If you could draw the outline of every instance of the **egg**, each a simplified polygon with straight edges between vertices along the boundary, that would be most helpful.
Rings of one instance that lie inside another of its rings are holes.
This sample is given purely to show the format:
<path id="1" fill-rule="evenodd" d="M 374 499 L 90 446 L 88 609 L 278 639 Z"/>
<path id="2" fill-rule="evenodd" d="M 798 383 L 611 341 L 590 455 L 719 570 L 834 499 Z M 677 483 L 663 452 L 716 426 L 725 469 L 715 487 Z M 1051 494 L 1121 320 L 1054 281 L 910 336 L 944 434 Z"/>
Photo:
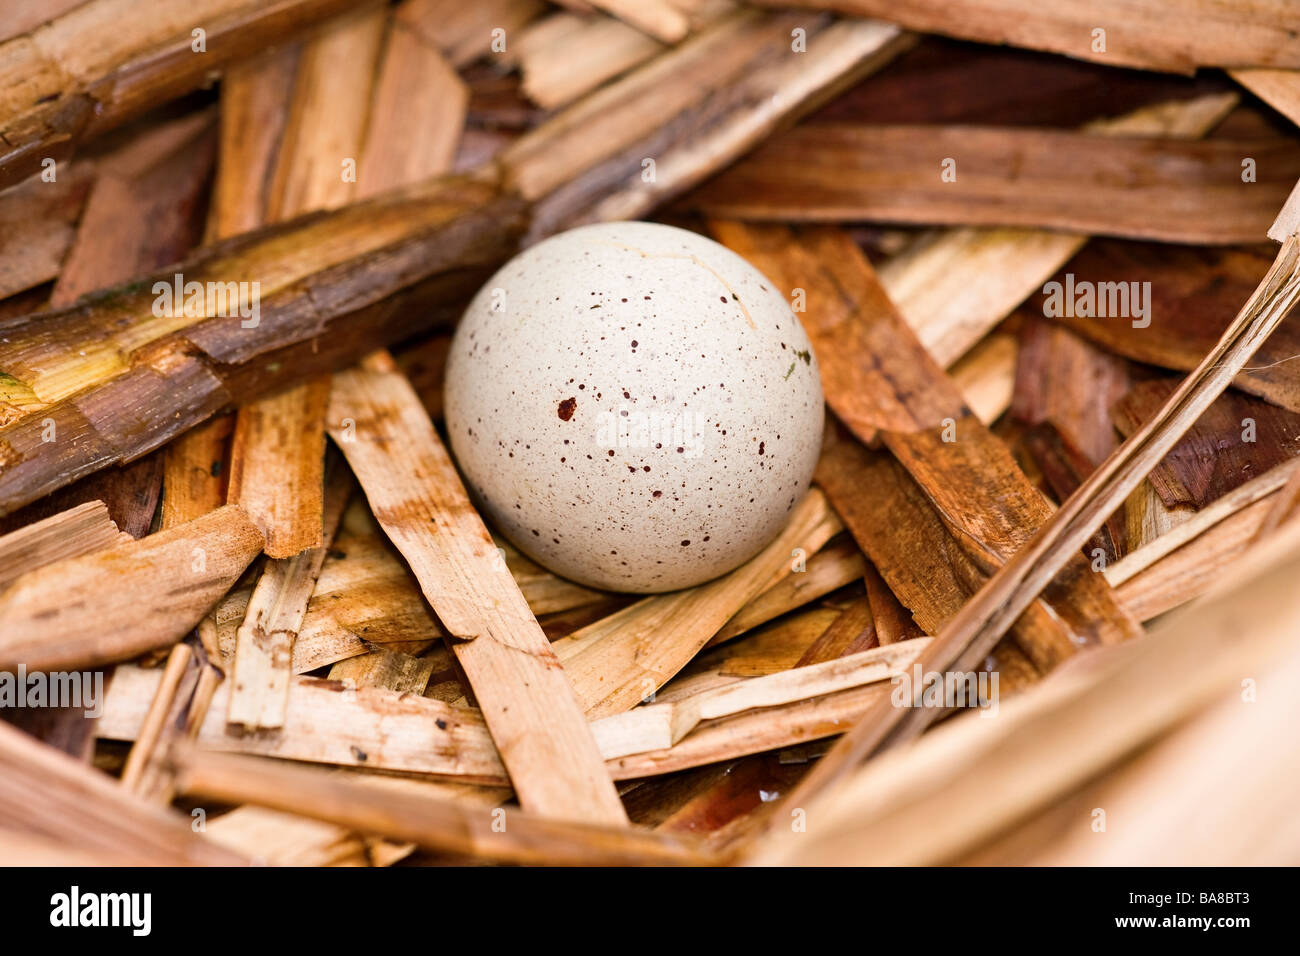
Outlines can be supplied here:
<path id="1" fill-rule="evenodd" d="M 451 448 L 472 496 L 490 522 L 531 559 L 558 574 L 588 586 L 628 592 L 659 592 L 697 585 L 738 567 L 772 541 L 808 488 L 822 440 L 824 405 L 816 359 L 784 291 L 729 249 L 687 230 L 646 222 L 615 222 L 575 228 L 534 245 L 505 264 L 475 296 L 461 320 L 449 351 L 445 383 L 445 420 Z"/>

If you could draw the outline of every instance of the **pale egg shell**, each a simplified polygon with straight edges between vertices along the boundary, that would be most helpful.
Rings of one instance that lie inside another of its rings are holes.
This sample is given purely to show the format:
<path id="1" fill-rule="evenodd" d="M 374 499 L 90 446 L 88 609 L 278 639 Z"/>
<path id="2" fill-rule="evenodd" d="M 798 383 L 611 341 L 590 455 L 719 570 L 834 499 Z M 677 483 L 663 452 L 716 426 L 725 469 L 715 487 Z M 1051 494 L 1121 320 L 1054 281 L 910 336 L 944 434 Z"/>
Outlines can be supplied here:
<path id="1" fill-rule="evenodd" d="M 444 410 L 450 443 L 466 482 L 488 520 L 530 558 L 558 574 L 596 588 L 656 593 L 695 585 L 734 569 L 772 541 L 808 488 L 821 444 L 824 410 L 818 368 L 809 343 L 785 296 L 753 266 L 723 246 L 687 230 L 644 222 L 618 222 L 576 228 L 532 246 L 501 268 L 475 297 L 458 327 L 448 357 Z"/>

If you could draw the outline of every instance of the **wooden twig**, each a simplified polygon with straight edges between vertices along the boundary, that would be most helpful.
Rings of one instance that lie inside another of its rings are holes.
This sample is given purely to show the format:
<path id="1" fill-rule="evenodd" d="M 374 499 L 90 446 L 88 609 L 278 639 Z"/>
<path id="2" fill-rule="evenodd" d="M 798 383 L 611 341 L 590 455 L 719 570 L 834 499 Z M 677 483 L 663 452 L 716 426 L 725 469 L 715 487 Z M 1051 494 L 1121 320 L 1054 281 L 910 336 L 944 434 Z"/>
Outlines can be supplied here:
<path id="1" fill-rule="evenodd" d="M 316 771 L 280 766 L 254 758 L 181 750 L 176 756 L 181 791 L 222 801 L 252 803 L 414 843 L 433 850 L 505 862 L 554 865 L 675 865 L 705 863 L 708 859 L 686 841 L 633 829 L 563 821 L 503 809 L 469 808 L 461 804 L 355 782 Z"/>
<path id="2" fill-rule="evenodd" d="M 987 43 L 1009 44 L 1053 52 L 1110 65 L 1190 73 L 1200 66 L 1244 67 L 1257 66 L 1300 67 L 1300 15 L 1283 0 L 1243 0 L 1226 8 L 1215 0 L 1183 0 L 1172 18 L 1168 7 L 1153 0 L 1095 0 L 1083 7 L 1068 0 L 954 0 L 915 0 L 904 5 L 882 0 L 757 0 L 762 4 L 836 10 L 857 16 L 877 16 L 919 31 L 939 33 Z"/>
<path id="3" fill-rule="evenodd" d="M 0 511 L 7 511 L 110 463 L 140 455 L 226 407 L 354 359 L 358 352 L 442 320 L 448 303 L 459 302 L 512 247 L 521 224 L 518 201 L 500 197 L 492 185 L 451 177 L 410 192 L 303 219 L 211 247 L 157 280 L 172 288 L 177 273 L 187 282 L 217 283 L 225 293 L 233 275 L 250 284 L 219 309 L 210 298 L 197 316 L 176 311 L 154 316 L 157 294 L 148 279 L 68 309 L 9 321 L 0 351 L 0 368 L 50 404 L 0 429 Z M 240 311 L 251 312 L 254 287 L 260 297 L 255 328 Z M 109 344 L 102 333 L 108 326 L 122 330 Z M 42 440 L 53 426 L 56 441 Z"/>
<path id="4" fill-rule="evenodd" d="M 177 697 L 178 688 L 193 659 L 193 653 L 188 644 L 181 642 L 174 646 L 168 657 L 157 692 L 154 696 L 144 722 L 124 766 L 120 781 L 125 790 L 139 794 L 145 770 L 163 732 L 164 722 L 170 713 Z"/>
<path id="5" fill-rule="evenodd" d="M 1294 142 L 1283 138 L 1249 141 L 1213 140 L 1198 142 L 1100 137 L 1078 132 L 963 126 L 873 126 L 853 124 L 804 124 L 775 137 L 691 196 L 688 204 L 713 217 L 788 222 L 875 221 L 957 225 L 1030 227 L 1181 243 L 1221 244 L 1256 241 L 1267 229 L 1300 174 L 1300 158 Z M 1258 160 L 1258 181 L 1242 181 L 1243 156 Z"/>
<path id="6" fill-rule="evenodd" d="M 113 779 L 0 722 L 0 814 L 7 826 L 88 853 L 138 865 L 240 865 L 247 860 L 193 833 L 187 817 L 142 802 L 129 795 Z"/>
<path id="7" fill-rule="evenodd" d="M 33 670 L 84 668 L 122 660 L 177 642 L 215 604 L 263 547 L 263 537 L 236 506 L 227 506 L 185 525 L 88 555 L 66 559 L 22 575 L 0 598 L 0 668 L 11 669 L 21 663 Z"/>
<path id="8" fill-rule="evenodd" d="M 449 457 L 412 388 L 396 369 L 366 368 L 336 374 L 329 414 L 329 432 L 346 456 L 383 528 L 411 566 L 423 591 L 446 630 L 460 664 L 470 682 L 524 808 L 544 815 L 621 822 L 627 820 L 562 668 L 471 504 Z"/>

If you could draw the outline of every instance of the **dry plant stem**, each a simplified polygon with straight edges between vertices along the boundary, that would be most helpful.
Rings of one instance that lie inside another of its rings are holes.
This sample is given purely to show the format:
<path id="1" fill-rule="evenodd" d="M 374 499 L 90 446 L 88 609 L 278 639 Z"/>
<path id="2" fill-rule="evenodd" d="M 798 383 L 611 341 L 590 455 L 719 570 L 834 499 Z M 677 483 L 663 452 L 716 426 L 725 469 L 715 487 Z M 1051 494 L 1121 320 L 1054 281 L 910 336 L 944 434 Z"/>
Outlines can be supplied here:
<path id="1" fill-rule="evenodd" d="M 1081 132 L 966 126 L 879 126 L 855 124 L 805 124 L 776 136 L 690 197 L 688 203 L 711 217 L 794 222 L 868 221 L 950 225 L 1030 227 L 1180 243 L 1222 244 L 1256 242 L 1273 220 L 1300 174 L 1296 145 L 1288 139 L 1181 141 L 1100 137 Z M 1258 182 L 1242 182 L 1242 156 L 1258 158 Z M 951 178 L 942 177 L 944 162 L 950 162 Z"/>
<path id="2" fill-rule="evenodd" d="M 1261 540 L 1265 537 L 1272 534 L 1300 513 L 1300 466 L 1293 470 L 1289 479 L 1279 494 L 1258 532 L 1257 539 Z"/>
<path id="3" fill-rule="evenodd" d="M 0 511 L 7 511 L 111 463 L 140 456 L 224 408 L 336 367 L 369 349 L 440 322 L 513 247 L 522 224 L 521 205 L 484 182 L 452 177 L 389 196 L 218 243 L 157 278 L 169 284 L 178 271 L 190 282 L 219 284 L 224 293 L 232 275 L 261 286 L 258 321 L 243 317 L 252 288 L 219 310 L 215 290 L 199 315 L 154 315 L 156 295 L 148 278 L 61 311 L 9 320 L 0 347 L 0 369 L 49 404 L 0 428 Z M 53 419 L 57 441 L 43 441 L 45 418 Z"/>
<path id="4" fill-rule="evenodd" d="M 130 792 L 139 793 L 145 769 L 163 731 L 163 725 L 174 704 L 181 681 L 193 658 L 193 654 L 188 644 L 181 642 L 176 645 L 169 654 L 158 690 L 154 697 L 144 723 L 127 759 L 120 780 L 121 785 Z"/>
<path id="5" fill-rule="evenodd" d="M 1073 557 L 1107 516 L 1112 514 L 1203 412 L 1226 387 L 1300 297 L 1300 240 L 1293 236 L 1284 242 L 1273 267 L 1228 329 L 1220 343 L 1186 379 L 1158 415 L 1117 449 L 1016 555 L 999 570 L 945 627 L 921 658 L 923 672 L 973 672 L 1010 625 L 1068 560 Z M 850 772 L 858 763 L 878 750 L 917 737 L 938 714 L 922 705 L 906 709 L 883 703 L 872 710 L 805 779 L 789 798 L 789 806 L 802 806 Z"/>
<path id="6" fill-rule="evenodd" d="M 241 865 L 247 860 L 191 832 L 190 819 L 171 811 L 147 805 L 128 794 L 115 780 L 0 722 L 0 816 L 9 827 L 85 851 L 136 865 Z"/>
<path id="7" fill-rule="evenodd" d="M 102 501 L 90 501 L 0 537 L 0 590 L 25 573 L 54 562 L 99 551 L 119 542 L 120 532 Z"/>
<path id="8" fill-rule="evenodd" d="M 229 588 L 263 547 L 262 536 L 237 507 L 228 506 L 187 524 L 92 554 L 63 560 L 23 575 L 0 598 L 0 668 L 11 669 L 22 663 L 32 670 L 79 669 L 119 661 L 174 643 L 190 630 Z"/>
<path id="9" fill-rule="evenodd" d="M 1170 730 L 1208 703 L 1234 693 L 1240 713 L 1241 674 L 1257 675 L 1275 661 L 1289 659 L 1294 671 L 1294 623 L 1300 613 L 1294 581 L 1300 566 L 1300 527 L 1290 525 L 1243 560 L 1209 597 L 1165 619 L 1142 641 L 1098 652 L 1003 705 L 996 719 L 984 720 L 973 714 L 958 717 L 912 745 L 881 756 L 806 804 L 809 831 L 792 838 L 776 834 L 758 849 L 758 861 L 912 865 L 947 861 L 1066 794 L 1117 761 Z"/>
<path id="10" fill-rule="evenodd" d="M 214 71 L 354 5 L 344 0 L 171 0 L 162 4 L 136 0 L 93 0 L 0 45 L 0 88 L 6 91 L 0 102 L 0 189 L 39 170 L 42 158 L 65 159 L 78 144 L 154 106 L 201 86 Z M 205 52 L 195 53 L 193 29 L 204 29 Z"/>
<path id="11" fill-rule="evenodd" d="M 688 663 L 739 609 L 789 572 L 792 553 L 798 548 L 813 554 L 841 528 L 822 495 L 814 488 L 796 506 L 785 529 L 762 552 L 731 573 L 706 584 L 644 599 L 552 644 L 589 719 L 620 713 L 651 697 L 656 690 Z"/>
<path id="12" fill-rule="evenodd" d="M 510 782 L 479 711 L 433 699 L 369 686 L 350 688 L 341 681 L 296 677 L 290 683 L 290 701 L 283 729 L 239 737 L 227 734 L 225 717 L 230 681 L 217 687 L 203 726 L 188 733 L 203 749 L 362 769 L 426 775 L 482 785 L 502 786 Z M 689 769 L 844 733 L 881 696 L 888 697 L 892 688 L 877 682 L 703 722 L 673 746 L 610 759 L 605 765 L 615 780 L 631 780 Z M 160 683 L 160 671 L 121 664 L 108 688 L 104 714 L 94 728 L 102 739 L 133 740 L 138 734 Z"/>
<path id="13" fill-rule="evenodd" d="M 550 865 L 694 865 L 710 861 L 685 840 L 628 828 L 562 821 L 506 809 L 497 811 L 355 782 L 321 772 L 282 766 L 254 758 L 183 750 L 176 754 L 181 792 L 229 802 L 252 803 L 337 824 L 355 830 L 415 843 L 432 850 L 512 863 Z M 494 825 L 504 815 L 504 825 Z"/>
<path id="14" fill-rule="evenodd" d="M 1227 6 L 1215 0 L 1182 0 L 1175 10 L 1156 0 L 1095 0 L 1085 5 L 1066 0 L 914 0 L 902 5 L 891 0 L 756 0 L 759 4 L 836 11 L 858 16 L 877 16 L 921 32 L 939 33 L 986 43 L 1007 44 L 1049 51 L 1109 65 L 1188 73 L 1201 66 L 1240 67 L 1300 67 L 1300 13 L 1286 0 L 1240 0 Z M 1100 39 L 1096 32 L 1100 24 L 1105 28 Z"/>
<path id="15" fill-rule="evenodd" d="M 450 318 L 448 306 L 474 290 L 492 267 L 509 254 L 522 225 L 522 204 L 482 181 L 452 177 L 366 203 L 218 244 L 178 268 L 188 281 L 225 283 L 233 275 L 261 284 L 260 322 L 255 329 L 241 327 L 242 316 L 154 318 L 150 282 L 120 289 L 90 307 L 7 323 L 6 333 L 19 347 L 0 347 L 0 370 L 41 403 L 60 430 L 86 440 L 42 442 L 31 415 L 0 428 L 0 510 L 7 511 L 103 466 L 147 452 L 238 400 L 244 402 L 335 367 L 345 359 Z M 520 140 L 503 161 L 509 181 L 532 197 L 547 197 L 533 231 L 542 236 L 581 215 L 604 219 L 632 217 L 721 167 L 780 124 L 881 65 L 911 42 L 894 28 L 874 23 L 832 23 L 809 36 L 813 59 L 791 52 L 790 29 L 808 26 L 806 17 L 746 12 L 720 23 L 628 77 L 597 92 Z M 105 343 L 102 329 L 120 320 L 132 335 Z M 658 156 L 655 182 L 643 181 L 641 159 Z M 41 325 L 40 346 L 27 333 L 31 321 Z"/>
<path id="16" fill-rule="evenodd" d="M 480 0 L 474 3 L 466 3 L 462 0 L 400 0 L 394 12 L 395 25 L 416 35 L 423 43 L 442 52 L 455 68 L 460 69 L 493 51 L 494 29 L 504 30 L 510 47 L 526 25 L 549 8 L 540 0 Z"/>
<path id="17" fill-rule="evenodd" d="M 542 815 L 623 823 L 627 819 L 562 667 L 475 511 L 447 453 L 413 390 L 400 372 L 369 368 L 336 374 L 329 415 L 330 433 L 349 461 L 381 526 L 408 562 L 447 632 L 453 651 L 470 682 L 524 808 Z"/>

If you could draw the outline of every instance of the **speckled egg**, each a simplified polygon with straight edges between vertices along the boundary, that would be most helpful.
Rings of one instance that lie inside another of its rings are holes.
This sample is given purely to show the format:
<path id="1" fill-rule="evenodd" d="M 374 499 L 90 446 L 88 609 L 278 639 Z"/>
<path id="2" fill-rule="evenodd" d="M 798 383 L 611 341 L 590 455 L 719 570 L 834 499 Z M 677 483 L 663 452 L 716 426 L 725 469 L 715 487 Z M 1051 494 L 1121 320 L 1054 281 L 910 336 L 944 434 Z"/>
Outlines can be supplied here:
<path id="1" fill-rule="evenodd" d="M 808 487 L 820 448 L 824 409 L 818 369 L 808 341 L 783 292 L 735 252 L 695 233 L 655 223 L 619 222 L 576 228 L 530 247 L 499 270 L 472 301 L 455 334 L 446 366 L 445 413 L 450 444 L 466 482 L 489 521 L 532 559 L 562 576 L 593 587 L 635 592 L 658 592 L 696 585 L 736 568 L 773 540 Z"/>

